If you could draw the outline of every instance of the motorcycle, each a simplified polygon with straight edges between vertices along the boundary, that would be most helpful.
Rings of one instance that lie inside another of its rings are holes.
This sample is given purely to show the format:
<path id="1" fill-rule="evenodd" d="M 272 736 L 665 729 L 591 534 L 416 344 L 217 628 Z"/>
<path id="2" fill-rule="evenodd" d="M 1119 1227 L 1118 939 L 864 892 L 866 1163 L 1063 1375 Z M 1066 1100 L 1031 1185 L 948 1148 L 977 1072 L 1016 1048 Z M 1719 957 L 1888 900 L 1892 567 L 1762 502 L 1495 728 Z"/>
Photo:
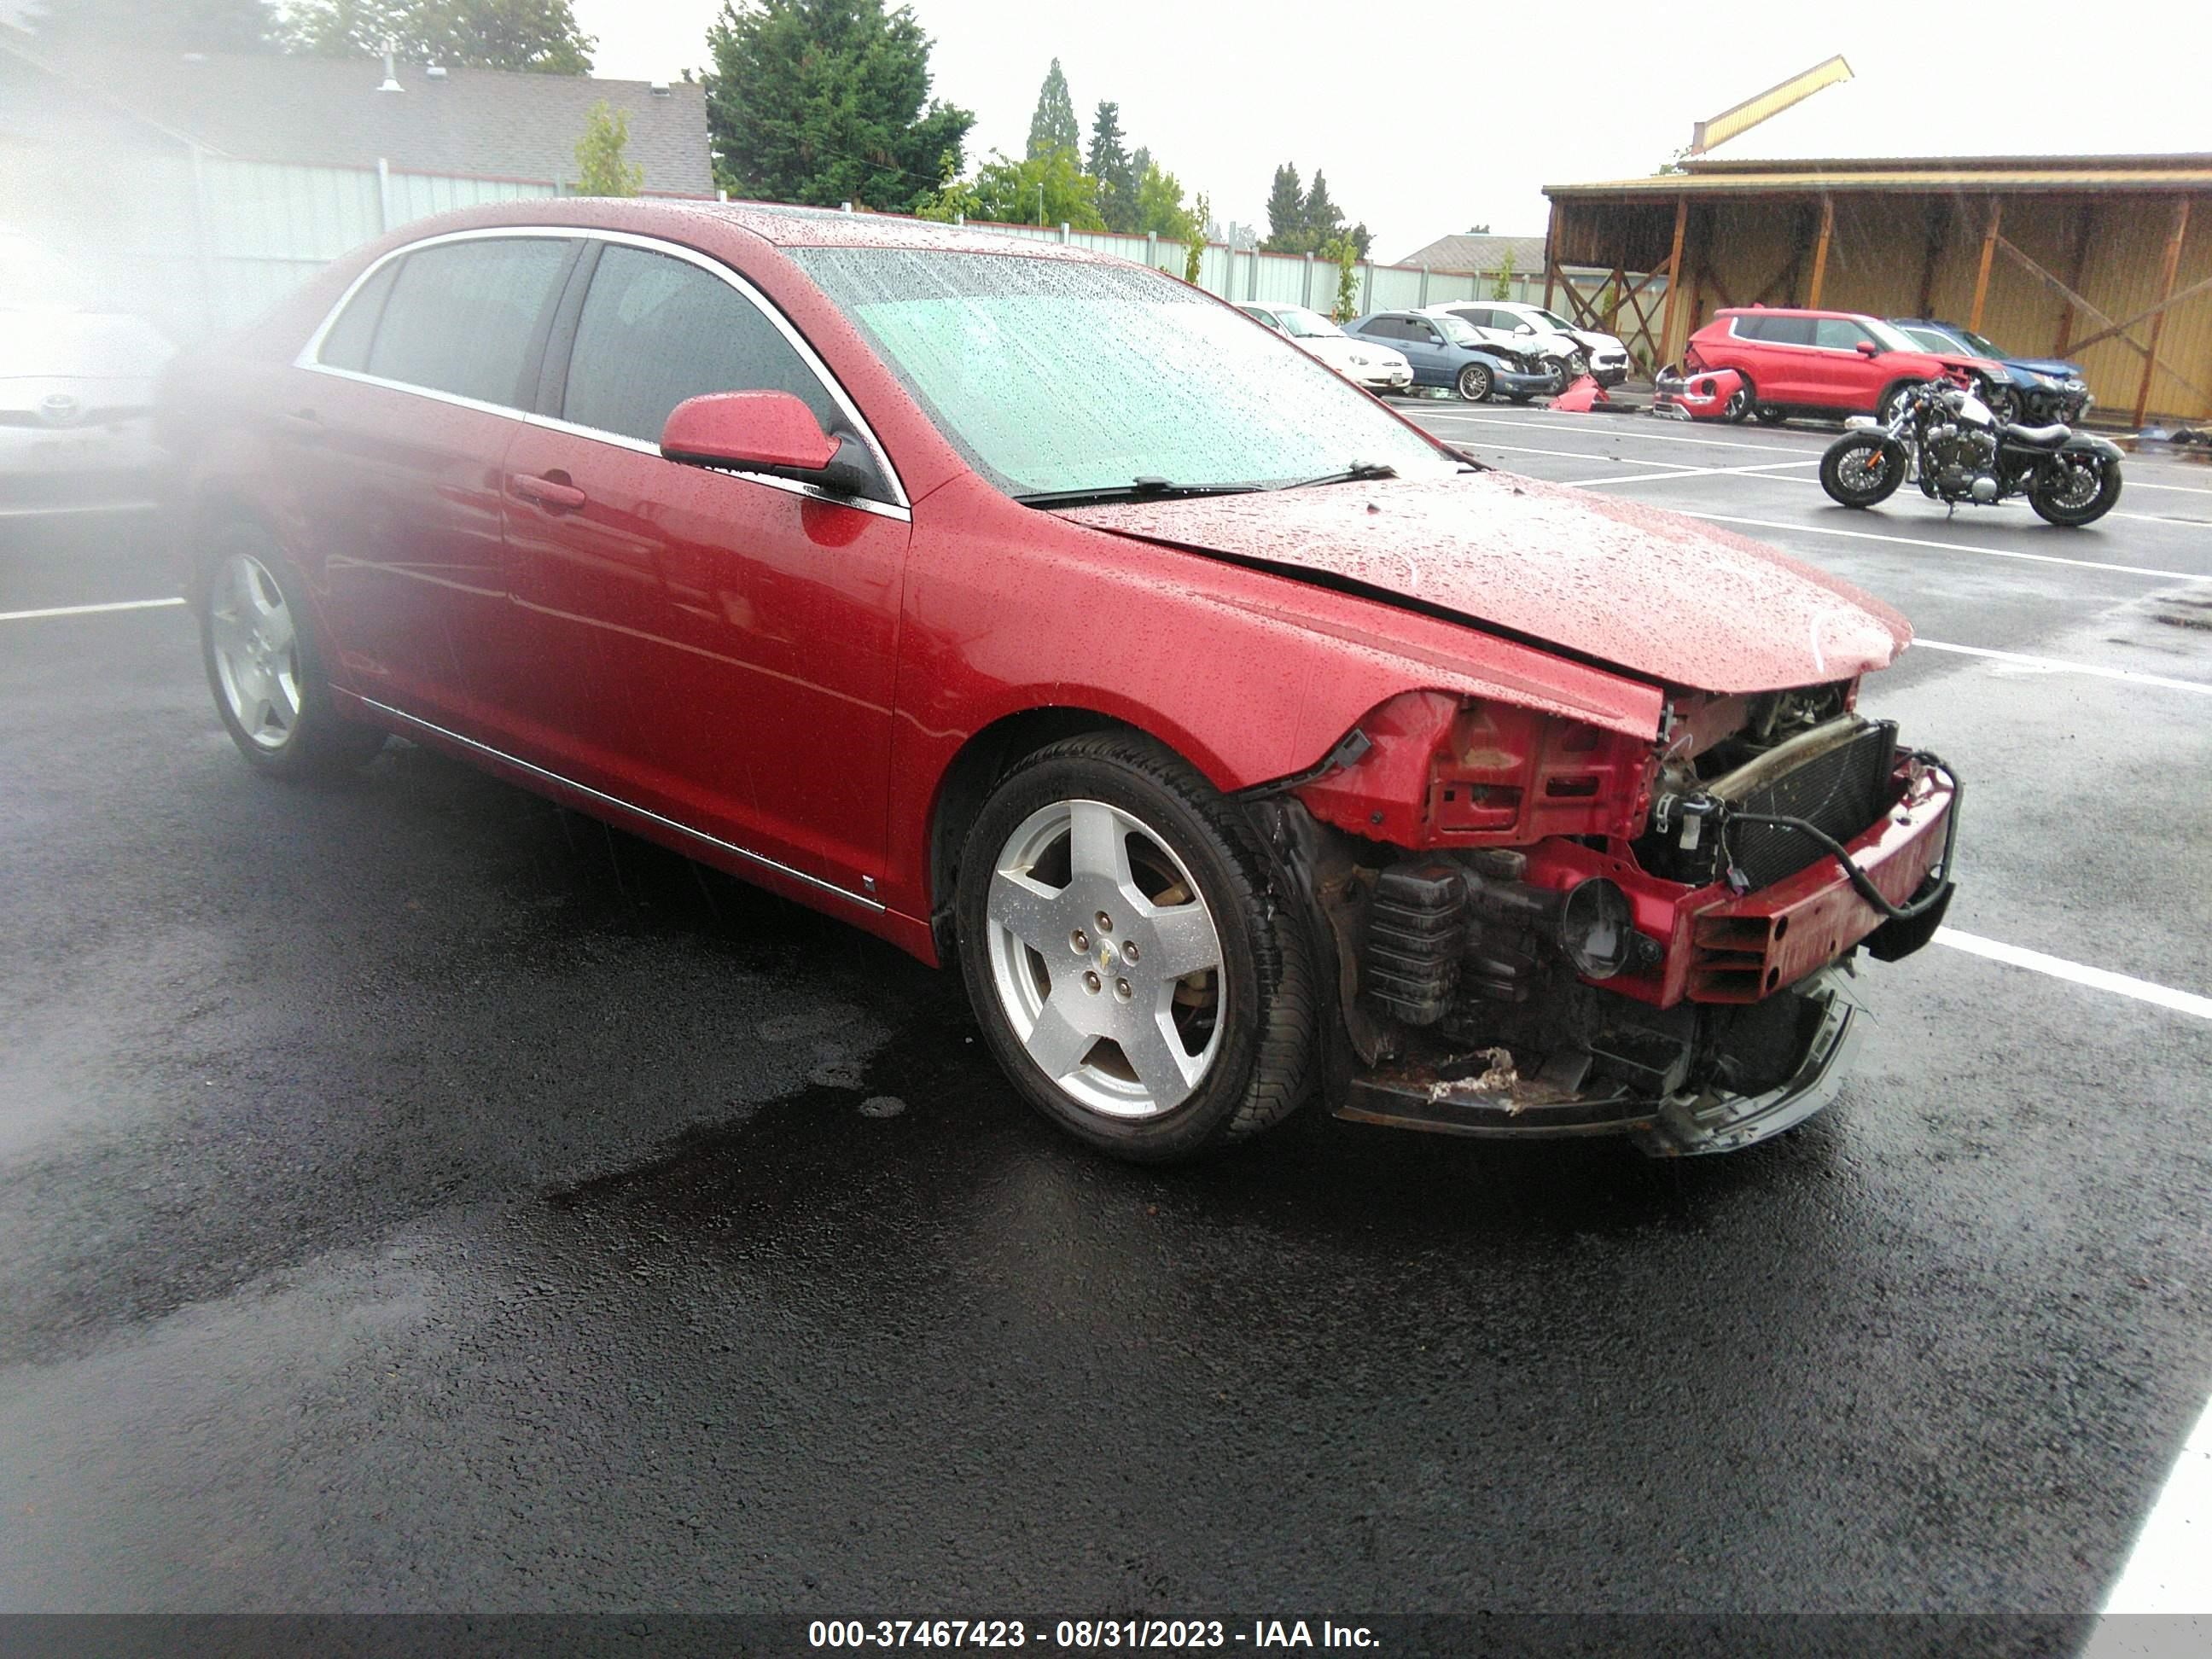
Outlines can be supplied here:
<path id="1" fill-rule="evenodd" d="M 1894 398 L 1886 421 L 1857 416 L 1823 455 L 1820 479 L 1829 497 L 1847 507 L 1870 507 L 1885 500 L 1911 477 L 1928 497 L 1955 508 L 1959 504 L 1987 505 L 2024 494 L 2037 514 L 2051 524 L 2072 528 L 2090 524 L 2111 510 L 2121 495 L 2120 449 L 2109 441 L 2058 424 L 2028 426 L 2001 422 L 1974 392 L 1947 380 L 1911 385 Z"/>

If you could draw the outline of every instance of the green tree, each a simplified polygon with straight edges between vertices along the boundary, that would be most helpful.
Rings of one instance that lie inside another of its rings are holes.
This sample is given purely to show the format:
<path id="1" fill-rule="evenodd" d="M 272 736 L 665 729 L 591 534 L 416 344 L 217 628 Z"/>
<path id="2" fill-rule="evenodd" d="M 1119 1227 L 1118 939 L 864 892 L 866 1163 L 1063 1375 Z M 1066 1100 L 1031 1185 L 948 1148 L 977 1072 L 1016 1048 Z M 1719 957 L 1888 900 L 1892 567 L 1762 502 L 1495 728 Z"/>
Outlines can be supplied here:
<path id="1" fill-rule="evenodd" d="M 1087 171 L 1100 181 L 1099 203 L 1109 229 L 1125 233 L 1140 230 L 1139 194 L 1145 173 L 1135 166 L 1125 146 L 1116 102 L 1102 100 L 1097 107 L 1086 161 Z"/>
<path id="2" fill-rule="evenodd" d="M 122 43 L 146 51 L 255 53 L 275 51 L 282 41 L 281 21 L 264 0 L 49 0 L 24 21 L 46 43 L 109 45 Z"/>
<path id="3" fill-rule="evenodd" d="M 1175 176 L 1151 163 L 1139 187 L 1139 210 L 1133 229 L 1139 234 L 1155 234 L 1164 240 L 1188 241 L 1194 231 L 1203 232 L 1202 221 L 1194 222 L 1192 212 L 1184 204 L 1183 189 Z"/>
<path id="4" fill-rule="evenodd" d="M 1512 249 L 1510 242 L 1503 251 L 1499 271 L 1492 289 L 1492 299 L 1500 301 L 1510 301 L 1514 297 L 1512 292 L 1515 273 Z"/>
<path id="5" fill-rule="evenodd" d="M 297 0 L 288 10 L 287 32 L 290 50 L 316 56 L 375 56 L 390 43 L 406 58 L 451 66 L 587 76 L 596 41 L 579 29 L 568 0 Z"/>
<path id="6" fill-rule="evenodd" d="M 1312 244 L 1306 239 L 1304 213 L 1304 196 L 1297 167 L 1287 161 L 1276 168 L 1267 206 L 1269 234 L 1261 246 L 1267 251 L 1290 253 L 1302 253 L 1312 251 Z"/>
<path id="7" fill-rule="evenodd" d="M 1486 235 L 1491 234 L 1491 226 L 1486 222 L 1471 226 L 1465 234 L 1472 235 Z"/>
<path id="8" fill-rule="evenodd" d="M 1331 319 L 1340 325 L 1359 315 L 1360 278 L 1357 269 L 1359 252 L 1348 234 L 1339 234 L 1327 240 L 1318 251 L 1320 257 L 1337 264 L 1340 272 L 1337 290 Z"/>
<path id="9" fill-rule="evenodd" d="M 574 149 L 579 169 L 578 193 L 592 197 L 631 197 L 636 195 L 643 184 L 643 167 L 623 160 L 629 126 L 627 112 L 613 112 L 605 99 L 597 101 L 587 113 L 586 131 Z"/>
<path id="10" fill-rule="evenodd" d="M 1184 281 L 1194 286 L 1199 283 L 1206 243 L 1206 228 L 1211 220 L 1210 198 L 1202 191 L 1196 198 L 1192 216 L 1192 229 L 1187 240 Z"/>
<path id="11" fill-rule="evenodd" d="M 1370 231 L 1362 221 L 1352 227 L 1348 234 L 1352 240 L 1359 258 L 1364 260 L 1370 257 L 1372 240 Z"/>
<path id="12" fill-rule="evenodd" d="M 1317 167 L 1299 210 L 1299 221 L 1305 246 L 1295 251 L 1322 253 L 1326 258 L 1326 245 L 1344 229 L 1343 216 L 1329 195 L 1323 171 Z"/>
<path id="13" fill-rule="evenodd" d="M 1065 149 L 1072 157 L 1080 155 L 1081 133 L 1068 85 L 1058 58 L 1054 58 L 1044 79 L 1030 129 L 1027 154 L 1032 159 L 1058 149 Z"/>
<path id="14" fill-rule="evenodd" d="M 1108 228 L 1098 205 L 1098 179 L 1080 169 L 1073 150 L 1055 149 L 1046 155 L 1017 161 L 996 150 L 973 179 L 956 182 L 934 193 L 917 209 L 921 217 L 947 221 L 963 215 L 970 220 L 1002 223 L 1053 224 L 1065 222 L 1076 229 L 1097 231 Z"/>
<path id="15" fill-rule="evenodd" d="M 973 112 L 931 98 L 930 40 L 906 4 L 887 10 L 884 0 L 727 0 L 707 38 L 715 67 L 707 79 L 708 118 L 717 181 L 734 197 L 824 205 L 849 201 L 902 211 L 915 210 L 958 174 Z"/>

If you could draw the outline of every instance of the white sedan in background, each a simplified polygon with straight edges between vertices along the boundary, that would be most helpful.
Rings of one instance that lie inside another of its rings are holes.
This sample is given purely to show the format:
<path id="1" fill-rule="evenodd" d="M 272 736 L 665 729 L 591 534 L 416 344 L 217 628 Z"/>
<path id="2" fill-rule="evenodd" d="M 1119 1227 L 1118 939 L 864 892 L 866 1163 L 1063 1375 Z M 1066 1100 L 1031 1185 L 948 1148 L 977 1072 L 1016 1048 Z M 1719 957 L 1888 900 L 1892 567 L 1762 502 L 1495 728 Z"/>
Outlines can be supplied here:
<path id="1" fill-rule="evenodd" d="M 1401 353 L 1373 341 L 1350 337 L 1322 313 L 1304 306 L 1243 302 L 1237 308 L 1286 337 L 1307 353 L 1353 382 L 1372 392 L 1407 392 L 1413 379 L 1410 362 Z"/>
<path id="2" fill-rule="evenodd" d="M 173 350 L 170 342 L 145 319 L 100 306 L 82 278 L 29 237 L 0 227 L 0 519 L 150 506 L 165 458 L 153 439 L 151 413 L 155 378 Z"/>

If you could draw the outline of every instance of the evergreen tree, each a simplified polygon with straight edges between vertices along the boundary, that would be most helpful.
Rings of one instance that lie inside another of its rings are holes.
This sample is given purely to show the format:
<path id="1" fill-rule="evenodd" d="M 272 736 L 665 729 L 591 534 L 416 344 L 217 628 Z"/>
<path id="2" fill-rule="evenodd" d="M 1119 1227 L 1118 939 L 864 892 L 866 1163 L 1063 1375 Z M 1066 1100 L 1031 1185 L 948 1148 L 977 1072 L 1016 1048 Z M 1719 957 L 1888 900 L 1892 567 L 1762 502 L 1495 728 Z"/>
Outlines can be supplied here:
<path id="1" fill-rule="evenodd" d="M 1267 251 L 1293 253 L 1311 252 L 1314 245 L 1305 237 L 1304 198 L 1297 170 L 1293 163 L 1285 162 L 1276 168 L 1267 204 L 1269 234 L 1262 246 Z"/>
<path id="2" fill-rule="evenodd" d="M 915 210 L 958 174 L 973 112 L 931 99 L 930 40 L 906 4 L 887 11 L 884 0 L 727 0 L 707 38 L 715 66 L 708 79 L 708 116 L 718 183 L 736 197 L 825 205 L 848 201 L 902 211 Z"/>
<path id="3" fill-rule="evenodd" d="M 1054 57 L 1042 84 L 1029 134 L 1027 154 L 1030 158 L 1036 158 L 1056 149 L 1066 149 L 1073 157 L 1081 155 L 1081 132 L 1068 86 L 1059 59 Z"/>
<path id="4" fill-rule="evenodd" d="M 1359 258 L 1364 260 L 1369 257 L 1371 246 L 1371 233 L 1362 221 L 1352 227 L 1348 234 Z"/>
<path id="5" fill-rule="evenodd" d="M 1329 196 L 1323 171 L 1317 168 L 1300 208 L 1299 222 L 1307 246 L 1298 251 L 1319 251 L 1323 245 L 1335 239 L 1343 228 L 1343 216 Z"/>
<path id="6" fill-rule="evenodd" d="M 1086 170 L 1099 180 L 1098 201 L 1109 229 L 1126 233 L 1139 229 L 1139 193 L 1144 173 L 1134 166 L 1124 145 L 1117 102 L 1102 100 L 1096 109 Z"/>

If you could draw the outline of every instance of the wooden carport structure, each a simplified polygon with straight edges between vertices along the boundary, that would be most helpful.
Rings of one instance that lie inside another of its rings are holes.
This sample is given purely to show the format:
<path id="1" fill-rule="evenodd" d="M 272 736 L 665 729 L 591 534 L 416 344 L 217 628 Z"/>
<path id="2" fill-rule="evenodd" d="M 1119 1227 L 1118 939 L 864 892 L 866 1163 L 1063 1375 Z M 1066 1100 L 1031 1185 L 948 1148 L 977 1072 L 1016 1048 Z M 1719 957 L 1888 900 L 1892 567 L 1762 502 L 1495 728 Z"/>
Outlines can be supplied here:
<path id="1" fill-rule="evenodd" d="M 2101 416 L 2142 424 L 2148 415 L 2196 422 L 2212 419 L 2212 155 L 1916 160 L 1891 158 L 1784 162 L 1695 158 L 1681 172 L 1633 179 L 1546 187 L 1552 206 L 1546 251 L 1547 305 L 1558 287 L 1587 325 L 1602 322 L 1565 281 L 1565 265 L 1612 270 L 1623 313 L 1655 364 L 1678 357 L 1688 336 L 1721 307 L 1765 303 L 1961 321 L 2016 356 L 2062 356 L 2081 363 Z"/>

